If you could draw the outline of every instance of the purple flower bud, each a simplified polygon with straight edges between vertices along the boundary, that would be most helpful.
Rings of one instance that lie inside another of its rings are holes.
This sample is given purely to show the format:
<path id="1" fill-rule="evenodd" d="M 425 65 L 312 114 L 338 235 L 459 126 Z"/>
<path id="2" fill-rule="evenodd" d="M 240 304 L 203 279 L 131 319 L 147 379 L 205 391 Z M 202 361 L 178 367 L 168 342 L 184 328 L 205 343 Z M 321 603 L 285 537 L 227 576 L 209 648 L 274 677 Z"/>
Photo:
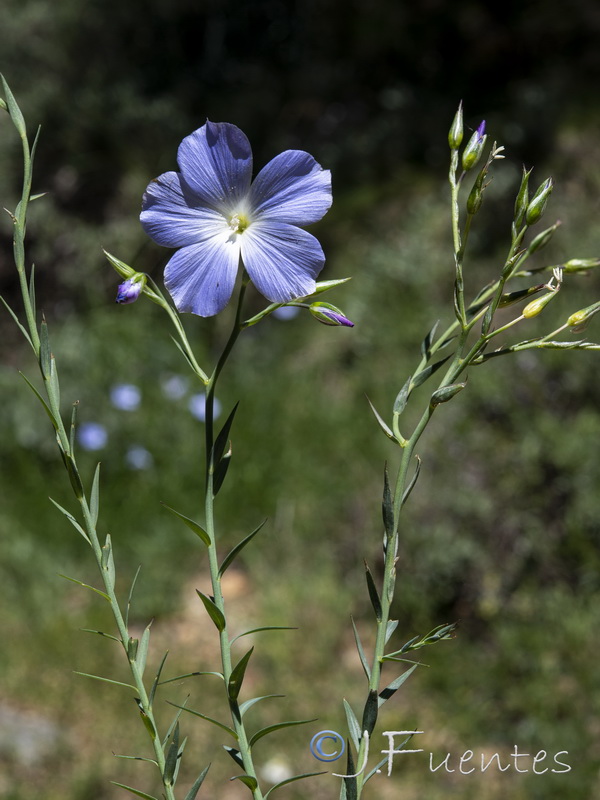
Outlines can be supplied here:
<path id="1" fill-rule="evenodd" d="M 119 285 L 116 299 L 116 303 L 121 304 L 129 304 L 134 302 L 137 300 L 143 289 L 143 282 L 135 279 L 129 279 Z"/>
<path id="2" fill-rule="evenodd" d="M 310 313 L 319 321 L 324 324 L 332 326 L 340 326 L 353 327 L 354 323 L 343 314 L 340 309 L 328 303 L 314 302 L 309 307 Z"/>
<path id="3" fill-rule="evenodd" d="M 478 140 L 480 141 L 482 140 L 485 133 L 486 126 L 486 122 L 487 121 L 483 120 L 478 127 L 476 132 L 478 136 Z"/>

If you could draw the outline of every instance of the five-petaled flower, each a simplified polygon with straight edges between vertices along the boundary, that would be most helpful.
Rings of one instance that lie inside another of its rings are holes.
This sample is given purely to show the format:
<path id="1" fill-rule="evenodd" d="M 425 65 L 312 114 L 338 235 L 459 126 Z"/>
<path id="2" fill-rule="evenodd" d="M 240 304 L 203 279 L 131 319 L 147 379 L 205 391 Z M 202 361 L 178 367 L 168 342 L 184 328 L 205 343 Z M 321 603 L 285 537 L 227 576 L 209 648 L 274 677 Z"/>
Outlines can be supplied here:
<path id="1" fill-rule="evenodd" d="M 315 288 L 315 279 L 324 265 L 323 251 L 317 239 L 300 227 L 320 220 L 331 205 L 331 176 L 305 151 L 287 150 L 268 163 L 252 181 L 252 152 L 247 136 L 233 124 L 208 122 L 183 140 L 178 151 L 179 172 L 168 172 L 151 182 L 144 196 L 140 220 L 147 234 L 159 244 L 177 249 L 165 268 L 165 284 L 179 311 L 188 311 L 204 317 L 215 315 L 225 307 L 232 295 L 240 261 L 259 292 L 270 301 L 280 303 L 311 294 Z"/>

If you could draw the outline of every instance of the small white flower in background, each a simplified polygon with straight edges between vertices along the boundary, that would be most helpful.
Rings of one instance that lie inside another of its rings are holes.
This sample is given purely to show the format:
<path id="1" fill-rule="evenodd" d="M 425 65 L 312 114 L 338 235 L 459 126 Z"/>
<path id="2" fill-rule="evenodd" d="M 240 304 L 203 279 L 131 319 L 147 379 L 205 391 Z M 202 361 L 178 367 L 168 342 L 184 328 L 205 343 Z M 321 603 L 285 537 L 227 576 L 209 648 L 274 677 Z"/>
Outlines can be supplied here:
<path id="1" fill-rule="evenodd" d="M 266 781 L 275 784 L 287 780 L 293 776 L 293 772 L 288 763 L 284 758 L 275 756 L 267 761 L 260 770 L 262 778 Z"/>
<path id="2" fill-rule="evenodd" d="M 80 445 L 86 450 L 93 451 L 102 449 L 107 445 L 108 435 L 106 429 L 103 425 L 93 422 L 84 422 L 77 428 L 77 438 Z"/>
<path id="3" fill-rule="evenodd" d="M 161 384 L 164 395 L 170 399 L 175 400 L 181 399 L 187 392 L 189 387 L 189 382 L 186 377 L 178 375 L 170 375 L 163 378 Z"/>
<path id="4" fill-rule="evenodd" d="M 285 321 L 292 319 L 296 317 L 300 310 L 299 306 L 282 306 L 271 312 L 272 316 L 280 320 Z"/>
<path id="5" fill-rule="evenodd" d="M 188 406 L 189 410 L 195 418 L 202 422 L 205 421 L 206 415 L 205 402 L 206 404 L 206 397 L 205 393 L 200 393 L 192 396 L 189 401 Z M 213 413 L 213 419 L 217 420 L 221 413 L 221 404 L 216 397 L 214 398 Z"/>
<path id="6" fill-rule="evenodd" d="M 139 388 L 132 384 L 118 384 L 112 387 L 110 394 L 112 404 L 118 409 L 126 411 L 134 411 L 139 407 L 141 400 L 141 392 Z"/>
<path id="7" fill-rule="evenodd" d="M 132 469 L 139 470 L 143 470 L 151 468 L 154 462 L 152 455 L 148 450 L 141 446 L 136 445 L 129 448 L 126 454 L 126 464 Z"/>

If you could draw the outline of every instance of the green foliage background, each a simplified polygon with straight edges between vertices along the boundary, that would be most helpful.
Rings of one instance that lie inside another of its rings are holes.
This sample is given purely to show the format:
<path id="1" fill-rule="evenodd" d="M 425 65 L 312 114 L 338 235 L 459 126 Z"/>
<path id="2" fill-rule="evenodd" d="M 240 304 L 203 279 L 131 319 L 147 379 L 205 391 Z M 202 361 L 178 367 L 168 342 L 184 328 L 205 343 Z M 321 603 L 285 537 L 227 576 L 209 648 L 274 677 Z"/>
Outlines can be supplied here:
<path id="1" fill-rule="evenodd" d="M 474 289 L 494 275 L 505 251 L 521 162 L 558 182 L 545 218 L 564 224 L 537 264 L 599 254 L 598 17 L 593 2 L 572 1 L 568 16 L 539 1 L 491 9 L 479 3 L 298 2 L 45 2 L 6 0 L 0 13 L 0 65 L 32 126 L 42 124 L 35 189 L 49 194 L 33 205 L 28 237 L 66 397 L 80 400 L 81 419 L 101 421 L 110 431 L 103 461 L 103 523 L 114 539 L 124 594 L 139 562 L 143 567 L 133 611 L 141 627 L 154 617 L 155 660 L 171 648 L 171 673 L 214 668 L 216 642 L 192 590 L 206 586 L 206 572 L 197 543 L 160 509 L 159 499 L 194 516 L 201 504 L 200 443 L 203 429 L 186 408 L 194 387 L 177 403 L 163 395 L 161 381 L 185 371 L 157 309 L 145 303 L 115 307 L 116 278 L 101 256 L 101 246 L 159 278 L 167 254 L 146 240 L 136 218 L 147 180 L 174 166 L 177 143 L 207 118 L 236 122 L 251 136 L 257 167 L 286 147 L 306 148 L 334 173 L 334 207 L 315 231 L 329 255 L 324 278 L 354 276 L 333 298 L 357 324 L 353 331 L 326 328 L 303 316 L 289 323 L 271 319 L 244 335 L 219 397 L 225 408 L 243 398 L 234 433 L 234 464 L 218 508 L 224 544 L 229 546 L 266 516 L 270 520 L 228 586 L 235 623 L 298 624 L 300 632 L 258 638 L 251 689 L 286 692 L 286 700 L 257 712 L 257 725 L 286 716 L 320 718 L 305 730 L 264 740 L 265 761 L 275 757 L 297 771 L 316 769 L 307 741 L 320 728 L 342 729 L 341 697 L 362 698 L 361 674 L 348 621 L 352 612 L 368 641 L 370 620 L 361 559 L 378 571 L 382 464 L 396 456 L 371 419 L 364 394 L 382 411 L 389 407 L 417 358 L 420 339 L 438 317 L 450 318 L 452 273 L 446 173 L 446 130 L 461 97 L 473 128 L 485 115 L 492 135 L 508 147 L 477 223 L 465 280 Z M 597 610 L 599 597 L 599 390 L 595 354 L 546 353 L 493 363 L 471 373 L 468 389 L 440 413 L 420 448 L 424 469 L 408 509 L 401 551 L 400 628 L 405 639 L 443 622 L 461 620 L 456 641 L 432 649 L 388 712 L 387 729 L 425 729 L 423 748 L 436 754 L 525 752 L 569 750 L 569 775 L 430 774 L 426 760 L 405 761 L 371 791 L 381 797 L 549 798 L 598 796 L 599 767 Z M 77 629 L 108 626 L 96 599 L 58 577 L 59 572 L 94 582 L 85 550 L 46 497 L 67 505 L 70 498 L 48 425 L 15 370 L 35 373 L 7 314 L 1 317 L 0 605 L 0 798 L 99 800 L 123 796 L 108 779 L 144 785 L 144 767 L 111 757 L 144 746 L 132 702 L 114 690 L 72 675 L 72 669 L 120 676 L 121 665 L 108 644 Z M 219 737 L 190 718 L 190 771 L 213 759 L 206 795 L 237 799 Z M 545 328 L 598 297 L 600 279 L 576 279 L 530 328 Z M 4 207 L 14 206 L 19 180 L 18 147 L 6 120 L 0 126 L 0 193 Z M 228 323 L 190 319 L 188 328 L 206 362 L 214 359 Z M 220 714 L 212 686 L 196 681 L 166 693 L 178 703 L 190 692 L 192 707 Z M 16 302 L 8 216 L 0 229 L 0 291 Z M 110 388 L 120 382 L 135 382 L 142 390 L 142 407 L 133 415 L 110 406 Z M 282 790 L 291 798 L 336 796 L 331 777 Z M 151 450 L 155 468 L 138 472 L 127 468 L 124 454 L 133 443 Z"/>

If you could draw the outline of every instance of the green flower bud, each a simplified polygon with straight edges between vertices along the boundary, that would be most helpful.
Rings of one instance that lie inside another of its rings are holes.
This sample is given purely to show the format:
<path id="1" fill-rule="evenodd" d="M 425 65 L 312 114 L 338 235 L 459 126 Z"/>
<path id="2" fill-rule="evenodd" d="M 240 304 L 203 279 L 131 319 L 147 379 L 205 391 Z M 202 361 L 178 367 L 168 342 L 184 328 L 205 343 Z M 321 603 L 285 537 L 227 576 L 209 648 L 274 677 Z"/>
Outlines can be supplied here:
<path id="1" fill-rule="evenodd" d="M 442 403 L 448 402 L 450 400 L 460 392 L 466 386 L 466 382 L 454 384 L 443 387 L 435 391 L 431 396 L 430 405 L 434 407 Z"/>
<path id="2" fill-rule="evenodd" d="M 594 315 L 600 312 L 600 301 L 599 301 L 583 309 L 572 314 L 567 321 L 567 325 L 577 330 L 583 330 Z"/>
<path id="3" fill-rule="evenodd" d="M 548 200 L 553 189 L 553 182 L 552 178 L 548 178 L 545 182 L 540 185 L 528 206 L 525 217 L 525 221 L 528 226 L 535 224 L 542 216 L 545 210 Z"/>
<path id="4" fill-rule="evenodd" d="M 524 221 L 529 201 L 528 184 L 530 175 L 532 170 L 526 170 L 523 166 L 523 172 L 519 191 L 515 202 L 514 215 L 514 223 L 517 228 L 520 228 Z"/>
<path id="5" fill-rule="evenodd" d="M 354 323 L 345 316 L 340 309 L 328 303 L 320 302 L 313 302 L 309 307 L 310 312 L 317 320 L 326 325 L 333 326 L 340 326 L 353 327 Z"/>
<path id="6" fill-rule="evenodd" d="M 463 136 L 463 120 L 462 101 L 460 101 L 458 109 L 455 116 L 450 130 L 448 136 L 448 140 L 451 150 L 457 150 L 462 142 Z"/>
<path id="7" fill-rule="evenodd" d="M 539 234 L 532 240 L 527 249 L 528 254 L 532 254 L 546 245 L 550 240 L 561 223 L 558 220 L 554 225 L 546 229 Z"/>
<path id="8" fill-rule="evenodd" d="M 483 198 L 483 183 L 486 173 L 485 167 L 479 174 L 469 194 L 467 201 L 467 213 L 472 216 L 478 212 L 482 204 Z"/>
<path id="9" fill-rule="evenodd" d="M 523 310 L 522 314 L 526 319 L 530 319 L 541 313 L 546 306 L 556 295 L 558 291 L 553 291 L 537 299 L 530 302 Z"/>
<path id="10" fill-rule="evenodd" d="M 562 266 L 565 273 L 577 273 L 584 272 L 595 267 L 600 266 L 600 259 L 571 259 Z"/>
<path id="11" fill-rule="evenodd" d="M 485 130 L 485 121 L 482 121 L 478 128 L 473 134 L 463 152 L 462 159 L 462 167 L 466 172 L 475 166 L 481 156 L 486 141 Z"/>

